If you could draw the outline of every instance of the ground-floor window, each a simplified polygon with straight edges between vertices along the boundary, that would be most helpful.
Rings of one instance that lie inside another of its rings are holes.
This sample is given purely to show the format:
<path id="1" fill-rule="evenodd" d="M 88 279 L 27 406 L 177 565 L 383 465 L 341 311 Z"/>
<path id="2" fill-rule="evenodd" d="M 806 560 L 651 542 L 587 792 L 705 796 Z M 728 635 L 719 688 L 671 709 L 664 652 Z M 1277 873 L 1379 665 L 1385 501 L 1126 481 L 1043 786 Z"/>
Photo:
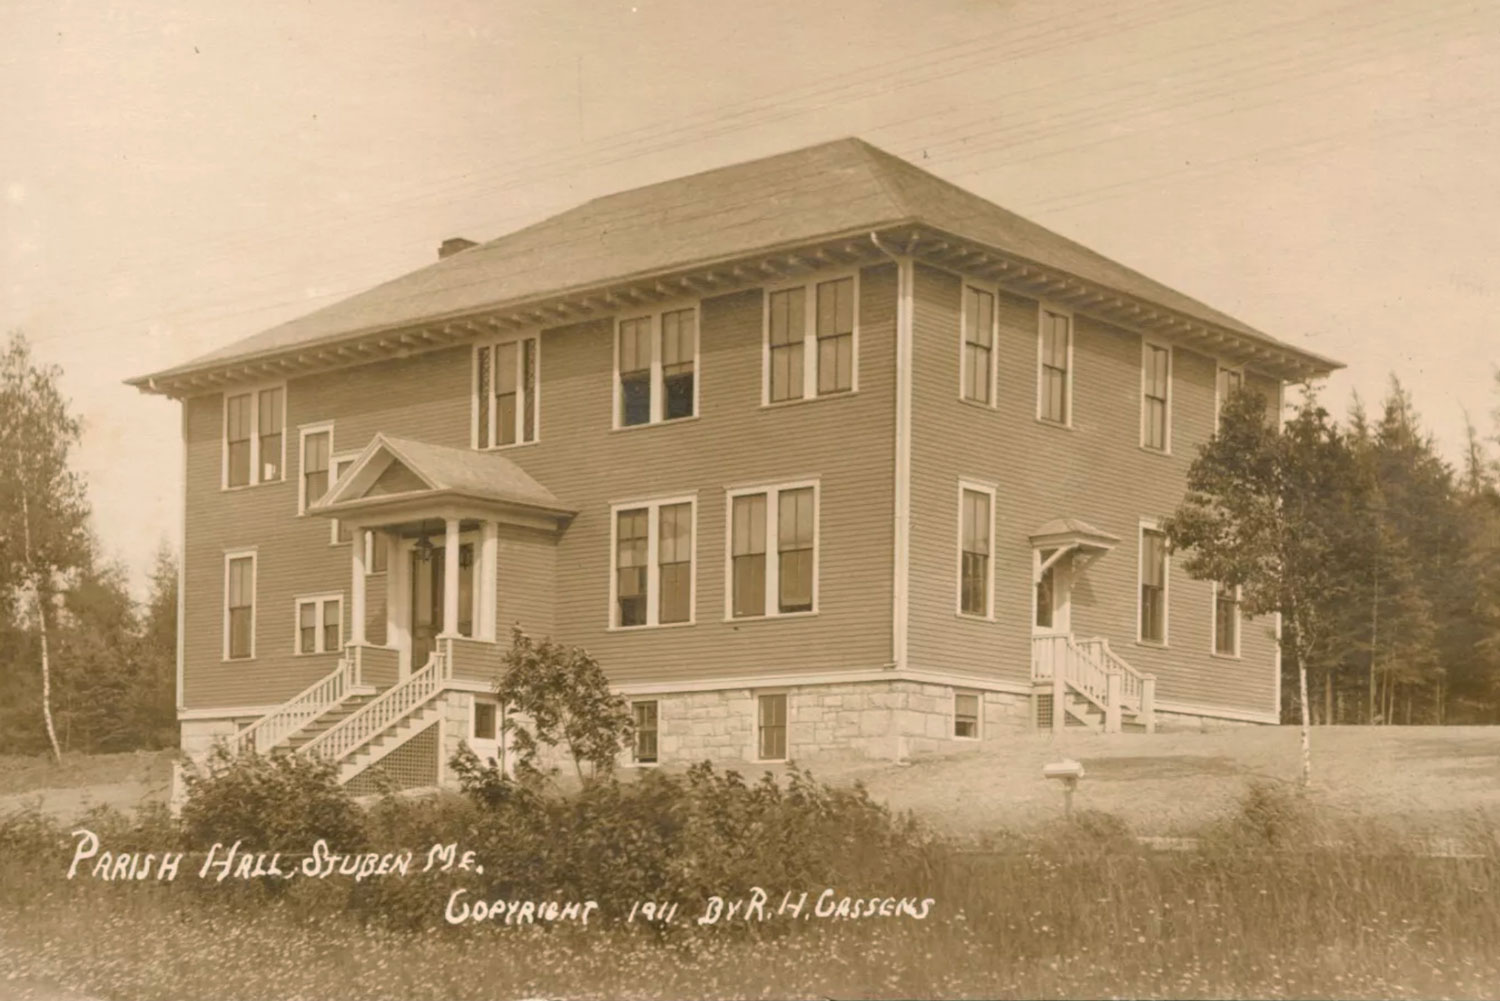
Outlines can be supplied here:
<path id="1" fill-rule="evenodd" d="M 975 739 L 979 737 L 979 720 L 980 694 L 973 692 L 956 691 L 954 697 L 954 736 L 958 738 Z"/>
<path id="2" fill-rule="evenodd" d="M 658 761 L 658 701 L 640 701 L 632 703 L 634 722 L 634 760 L 638 763 L 654 763 Z"/>
<path id="3" fill-rule="evenodd" d="M 786 733 L 787 711 L 787 696 L 783 693 L 762 695 L 758 697 L 758 757 L 762 760 L 784 760 L 787 756 Z"/>

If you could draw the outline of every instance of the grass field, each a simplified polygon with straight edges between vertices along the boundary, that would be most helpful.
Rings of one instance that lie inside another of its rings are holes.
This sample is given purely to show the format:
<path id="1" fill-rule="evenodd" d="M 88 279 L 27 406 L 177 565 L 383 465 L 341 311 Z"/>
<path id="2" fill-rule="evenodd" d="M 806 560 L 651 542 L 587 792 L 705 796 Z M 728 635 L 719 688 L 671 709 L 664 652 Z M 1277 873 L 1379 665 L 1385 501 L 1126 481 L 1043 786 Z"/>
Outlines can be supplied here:
<path id="1" fill-rule="evenodd" d="M 1106 736 L 1068 732 L 1055 741 L 1047 734 L 1018 734 L 971 752 L 917 760 L 903 767 L 886 762 L 826 760 L 809 763 L 815 776 L 835 784 L 862 780 L 875 798 L 898 810 L 910 810 L 945 835 L 976 836 L 1000 829 L 1027 830 L 1057 818 L 1063 803 L 1058 786 L 1040 777 L 1043 764 L 1066 756 L 1082 761 L 1086 770 L 1074 807 L 1113 813 L 1142 835 L 1181 835 L 1231 811 L 1251 780 L 1296 782 L 1300 767 L 1298 733 L 1293 727 L 1238 727 L 1218 731 Z M 1321 727 L 1313 730 L 1314 802 L 1331 813 L 1438 834 L 1482 815 L 1500 818 L 1500 727 Z M 0 813 L 38 800 L 45 812 L 68 819 L 100 804 L 123 808 L 166 798 L 171 752 L 66 757 L 60 769 L 45 758 L 0 757 Z M 765 766 L 745 765 L 741 770 L 754 775 Z"/>

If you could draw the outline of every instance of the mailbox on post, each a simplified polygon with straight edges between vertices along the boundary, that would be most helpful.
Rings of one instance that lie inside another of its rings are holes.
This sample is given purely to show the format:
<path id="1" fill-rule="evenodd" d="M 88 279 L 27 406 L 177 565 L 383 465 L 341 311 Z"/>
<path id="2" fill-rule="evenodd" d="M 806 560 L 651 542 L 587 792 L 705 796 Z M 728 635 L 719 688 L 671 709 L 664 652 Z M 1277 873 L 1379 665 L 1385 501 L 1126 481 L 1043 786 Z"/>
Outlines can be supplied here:
<path id="1" fill-rule="evenodd" d="M 1079 779 L 1085 775 L 1084 769 L 1080 762 L 1070 759 L 1044 765 L 1043 772 L 1044 778 L 1057 780 L 1062 783 L 1065 800 L 1065 817 L 1071 817 L 1072 798 Z"/>

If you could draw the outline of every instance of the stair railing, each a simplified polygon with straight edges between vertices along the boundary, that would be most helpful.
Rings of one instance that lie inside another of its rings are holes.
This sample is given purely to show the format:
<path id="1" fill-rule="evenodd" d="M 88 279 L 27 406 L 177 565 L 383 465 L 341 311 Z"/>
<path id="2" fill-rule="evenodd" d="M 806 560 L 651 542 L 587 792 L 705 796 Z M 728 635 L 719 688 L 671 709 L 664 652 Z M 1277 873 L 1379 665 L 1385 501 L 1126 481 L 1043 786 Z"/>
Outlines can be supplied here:
<path id="1" fill-rule="evenodd" d="M 335 763 L 343 760 L 370 741 L 418 709 L 440 692 L 447 677 L 447 657 L 442 648 L 435 650 L 424 667 L 298 749 L 298 753 L 316 756 Z"/>
<path id="2" fill-rule="evenodd" d="M 341 658 L 337 668 L 235 735 L 233 745 L 235 752 L 241 754 L 251 750 L 261 753 L 267 752 L 322 715 L 343 699 L 355 683 L 357 667 L 353 660 L 346 656 Z"/>

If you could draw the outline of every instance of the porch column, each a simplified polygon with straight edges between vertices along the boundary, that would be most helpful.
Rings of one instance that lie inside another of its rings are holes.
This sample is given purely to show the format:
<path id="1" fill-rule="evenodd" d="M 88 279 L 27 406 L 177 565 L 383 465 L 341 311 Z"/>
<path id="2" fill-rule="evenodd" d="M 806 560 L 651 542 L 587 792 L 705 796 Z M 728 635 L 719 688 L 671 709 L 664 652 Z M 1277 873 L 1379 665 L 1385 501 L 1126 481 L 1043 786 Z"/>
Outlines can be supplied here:
<path id="1" fill-rule="evenodd" d="M 363 645 L 366 641 L 366 582 L 365 531 L 356 528 L 352 533 L 351 547 L 352 598 L 351 607 L 350 644 Z"/>
<path id="2" fill-rule="evenodd" d="M 485 521 L 482 526 L 481 554 L 477 562 L 480 575 L 480 619 L 476 629 L 476 635 L 480 639 L 492 642 L 496 640 L 497 594 L 498 552 L 498 524 L 493 521 Z"/>
<path id="3" fill-rule="evenodd" d="M 445 520 L 444 595 L 442 633 L 447 636 L 456 636 L 458 632 L 459 613 L 460 523 L 458 519 L 450 518 Z"/>

